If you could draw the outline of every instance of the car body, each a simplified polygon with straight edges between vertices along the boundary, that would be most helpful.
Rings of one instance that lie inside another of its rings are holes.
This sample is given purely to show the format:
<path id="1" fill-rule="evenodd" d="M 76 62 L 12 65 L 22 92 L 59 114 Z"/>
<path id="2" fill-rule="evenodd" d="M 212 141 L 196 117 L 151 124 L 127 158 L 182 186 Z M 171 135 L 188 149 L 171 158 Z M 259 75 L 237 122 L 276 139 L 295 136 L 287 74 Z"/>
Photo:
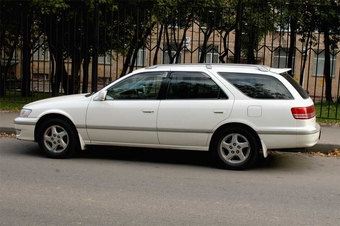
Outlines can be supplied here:
<path id="1" fill-rule="evenodd" d="M 277 69 L 259 65 L 227 64 L 173 64 L 171 65 L 157 65 L 137 70 L 117 80 L 93 94 L 78 94 L 45 99 L 25 105 L 14 122 L 18 139 L 36 141 L 48 157 L 63 158 L 68 157 L 78 150 L 93 145 L 120 146 L 210 151 L 218 166 L 230 169 L 243 169 L 252 166 L 261 152 L 266 158 L 268 149 L 299 148 L 309 147 L 316 144 L 320 135 L 320 127 L 316 122 L 315 111 L 313 102 L 306 92 L 286 72 L 290 69 Z"/>

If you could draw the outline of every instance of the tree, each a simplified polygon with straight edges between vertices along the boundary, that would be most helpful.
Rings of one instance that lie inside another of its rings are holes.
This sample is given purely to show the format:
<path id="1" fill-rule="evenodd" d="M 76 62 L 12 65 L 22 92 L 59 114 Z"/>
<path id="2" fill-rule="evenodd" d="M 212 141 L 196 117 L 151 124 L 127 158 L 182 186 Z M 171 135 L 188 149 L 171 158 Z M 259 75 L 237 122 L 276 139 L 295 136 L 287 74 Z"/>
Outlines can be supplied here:
<path id="1" fill-rule="evenodd" d="M 57 95 L 61 84 L 66 94 L 78 93 L 80 86 L 79 70 L 83 64 L 83 83 L 82 92 L 87 92 L 89 73 L 89 67 L 91 56 L 93 65 L 92 80 L 92 90 L 96 92 L 97 82 L 96 64 L 98 55 L 105 55 L 115 49 L 119 49 L 121 39 L 120 32 L 116 33 L 115 27 L 118 23 L 110 23 L 114 20 L 117 20 L 117 4 L 112 0 L 96 0 L 76 1 L 56 0 L 50 1 L 34 0 L 35 6 L 41 8 L 41 17 L 39 21 L 40 25 L 46 35 L 51 57 L 52 69 L 51 87 L 52 85 L 52 95 Z M 65 68 L 65 60 L 68 58 L 72 60 L 72 64 L 71 75 L 68 74 Z M 105 43 L 105 45 L 99 45 L 99 43 Z"/>
<path id="2" fill-rule="evenodd" d="M 335 0 L 323 0 L 319 1 L 320 5 L 318 5 L 318 9 L 316 12 L 316 17 L 318 22 L 317 27 L 318 31 L 323 32 L 324 36 L 325 56 L 324 71 L 325 87 L 325 91 L 326 101 L 333 102 L 332 93 L 332 73 L 331 69 L 332 67 L 331 62 L 331 58 L 332 50 L 338 49 L 338 45 L 340 38 L 340 27 L 339 29 L 340 21 L 339 9 L 340 3 Z"/>
<path id="3" fill-rule="evenodd" d="M 218 28 L 222 26 L 223 20 L 223 9 L 226 5 L 225 1 L 217 0 L 219 1 L 196 1 L 194 6 L 191 12 L 192 18 L 189 19 L 198 26 L 201 34 L 203 34 L 202 44 L 199 46 L 200 54 L 198 63 L 203 63 L 206 61 L 206 57 L 209 50 L 216 51 L 213 46 L 208 45 L 208 42 L 211 36 Z"/>
<path id="4" fill-rule="evenodd" d="M 334 0 L 315 0 L 313 1 L 305 1 L 305 13 L 301 13 L 300 21 L 298 24 L 298 31 L 302 36 L 301 41 L 306 45 L 305 47 L 306 51 L 314 45 L 315 47 L 318 43 L 318 40 L 315 35 L 316 30 L 319 33 L 323 34 L 324 44 L 324 53 L 325 57 L 324 62 L 324 71 L 325 91 L 326 101 L 333 101 L 332 94 L 332 73 L 336 73 L 331 71 L 332 67 L 331 62 L 331 56 L 337 47 L 340 39 L 340 12 L 340 6 L 338 1 Z M 300 83 L 302 83 L 303 75 L 301 72 Z M 305 64 L 306 58 L 304 61 L 303 68 Z"/>
<path id="5" fill-rule="evenodd" d="M 5 96 L 5 83 L 9 68 L 15 51 L 19 42 L 19 32 L 17 28 L 19 23 L 20 18 L 16 17 L 13 17 L 13 9 L 14 11 L 13 5 L 6 1 L 0 4 L 0 47 L 5 55 L 1 59 L 4 63 L 4 67 L 0 66 L 0 96 L 3 97 Z M 9 57 L 5 60 L 5 56 Z"/>
<path id="6" fill-rule="evenodd" d="M 1 77 L 0 95 L 5 96 L 4 80 L 8 73 L 8 69 L 13 58 L 13 53 L 19 49 L 22 51 L 22 73 L 21 78 L 22 82 L 21 87 L 21 97 L 27 97 L 31 95 L 30 86 L 30 61 L 34 53 L 34 49 L 33 46 L 35 46 L 39 36 L 37 27 L 33 23 L 36 17 L 34 8 L 31 8 L 31 1 L 5 1 L 0 3 L 1 11 L 1 20 L 0 24 L 1 28 L 0 35 L 0 47 L 8 57 L 4 72 L 1 72 L 5 75 Z"/>
<path id="7" fill-rule="evenodd" d="M 138 51 L 146 46 L 146 42 L 148 38 L 152 33 L 153 28 L 157 22 L 154 19 L 152 12 L 157 3 L 155 0 L 137 1 L 130 0 L 128 1 L 118 1 L 120 8 L 121 6 L 124 10 L 119 16 L 119 21 L 124 25 L 119 29 L 125 30 L 124 39 L 125 42 L 122 44 L 123 50 L 123 55 L 125 56 L 125 60 L 123 66 L 120 76 L 121 77 L 128 73 L 132 71 L 137 57 Z"/>
<path id="8" fill-rule="evenodd" d="M 255 50 L 257 51 L 259 43 L 267 33 L 273 29 L 273 23 L 275 20 L 273 17 L 271 12 L 276 8 L 277 1 L 272 1 L 250 0 L 243 0 L 244 6 L 242 18 L 242 46 L 243 46 L 242 50 L 243 54 L 247 60 L 247 64 L 256 64 Z"/>
<path id="9" fill-rule="evenodd" d="M 188 29 L 192 26 L 193 18 L 192 1 L 184 0 L 175 1 L 167 0 L 159 0 L 157 6 L 154 11 L 154 15 L 159 27 L 160 27 L 160 31 L 157 36 L 156 53 L 153 62 L 156 63 L 157 61 L 156 57 L 159 50 L 163 50 L 163 56 L 167 56 L 169 63 L 178 63 L 180 57 L 180 53 L 184 48 L 184 43 L 186 39 Z M 164 43 L 161 47 L 161 40 L 164 35 Z"/>

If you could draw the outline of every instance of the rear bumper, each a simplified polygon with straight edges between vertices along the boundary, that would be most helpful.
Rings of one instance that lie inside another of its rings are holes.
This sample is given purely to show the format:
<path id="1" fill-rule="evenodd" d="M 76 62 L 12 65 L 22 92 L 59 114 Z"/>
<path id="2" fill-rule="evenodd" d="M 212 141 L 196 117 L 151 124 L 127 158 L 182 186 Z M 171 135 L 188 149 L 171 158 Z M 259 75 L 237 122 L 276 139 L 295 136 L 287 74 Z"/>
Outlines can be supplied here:
<path id="1" fill-rule="evenodd" d="M 316 124 L 315 127 L 307 127 L 300 130 L 272 131 L 266 131 L 258 132 L 260 138 L 265 144 L 268 149 L 272 149 L 295 148 L 305 148 L 314 146 L 319 140 L 321 135 L 321 128 L 319 124 Z"/>
<path id="2" fill-rule="evenodd" d="M 312 147 L 313 146 L 320 140 L 321 136 L 321 128 L 319 124 L 316 124 L 316 128 L 314 130 L 308 131 L 305 134 L 303 131 L 299 133 L 297 133 L 296 138 L 296 146 L 297 148 L 301 148 Z"/>

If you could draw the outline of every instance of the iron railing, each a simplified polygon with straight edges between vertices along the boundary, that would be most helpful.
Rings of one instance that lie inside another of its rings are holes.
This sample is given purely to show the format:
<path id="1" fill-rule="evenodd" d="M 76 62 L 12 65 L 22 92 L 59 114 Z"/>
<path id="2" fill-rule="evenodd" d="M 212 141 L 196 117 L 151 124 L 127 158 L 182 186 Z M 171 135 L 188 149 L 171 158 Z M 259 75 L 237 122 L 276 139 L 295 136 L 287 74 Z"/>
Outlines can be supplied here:
<path id="1" fill-rule="evenodd" d="M 85 1 L 66 1 L 69 7 L 57 9 L 42 8 L 29 1 L 0 1 L 0 21 L 1 72 L 0 99 L 5 101 L 29 102 L 34 100 L 62 94 L 83 93 L 95 91 L 124 75 L 138 68 L 157 64 L 170 63 L 245 63 L 265 65 L 273 67 L 287 67 L 292 68 L 291 74 L 309 93 L 321 110 L 317 113 L 319 118 L 340 119 L 340 56 L 338 47 L 340 34 L 340 6 L 300 5 L 259 3 L 250 5 L 239 1 L 239 5 L 220 7 L 198 7 L 194 5 L 176 7 L 158 4 L 132 5 L 119 0 L 115 7 L 97 3 L 91 6 L 86 5 Z M 328 29 L 322 30 L 326 20 L 335 21 L 339 24 L 328 23 Z M 327 9 L 329 18 L 317 14 Z"/>

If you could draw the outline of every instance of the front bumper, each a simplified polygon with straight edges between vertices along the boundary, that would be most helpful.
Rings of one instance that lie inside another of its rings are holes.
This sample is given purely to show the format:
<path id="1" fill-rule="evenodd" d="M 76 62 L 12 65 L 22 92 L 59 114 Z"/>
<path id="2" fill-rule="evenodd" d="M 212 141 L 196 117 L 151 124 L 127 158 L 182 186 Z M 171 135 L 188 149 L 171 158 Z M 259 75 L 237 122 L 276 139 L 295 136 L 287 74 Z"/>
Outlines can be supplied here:
<path id="1" fill-rule="evenodd" d="M 14 125 L 16 132 L 16 138 L 20 140 L 35 141 L 35 135 L 34 137 L 35 131 L 35 127 L 37 120 L 37 118 L 18 117 L 14 119 Z"/>

